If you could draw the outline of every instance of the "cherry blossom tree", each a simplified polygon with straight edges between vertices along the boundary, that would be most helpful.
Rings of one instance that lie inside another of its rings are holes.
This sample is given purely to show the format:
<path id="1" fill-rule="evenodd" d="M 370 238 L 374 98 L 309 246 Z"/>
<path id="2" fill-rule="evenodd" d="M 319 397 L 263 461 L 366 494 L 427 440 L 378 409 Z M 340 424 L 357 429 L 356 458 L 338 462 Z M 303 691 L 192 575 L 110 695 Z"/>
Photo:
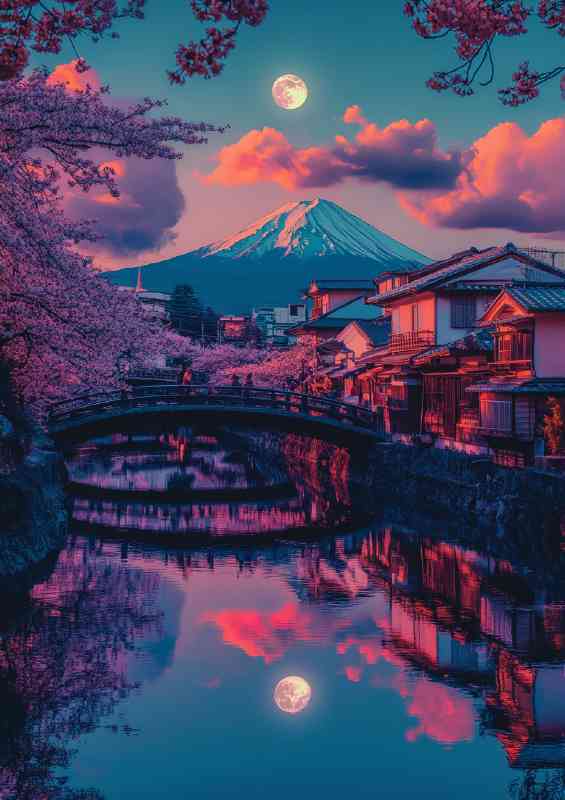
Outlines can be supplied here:
<path id="1" fill-rule="evenodd" d="M 271 387 L 276 388 L 287 387 L 290 382 L 297 384 L 308 374 L 313 363 L 314 349 L 309 345 L 297 345 L 287 350 L 277 350 L 261 349 L 249 344 L 243 347 L 230 344 L 223 344 L 205 347 L 185 339 L 185 348 L 183 356 L 189 360 L 194 370 L 207 373 L 211 385 L 230 385 L 234 375 L 243 383 L 250 372 L 255 386 L 262 387 Z"/>
<path id="2" fill-rule="evenodd" d="M 147 99 L 128 108 L 112 105 L 105 89 L 72 91 L 61 85 L 49 85 L 47 73 L 37 69 L 28 76 L 0 82 L 0 359 L 10 366 L 16 391 L 27 404 L 43 403 L 80 389 L 113 385 L 118 381 L 120 360 L 138 361 L 150 359 L 160 352 L 182 353 L 185 346 L 180 337 L 164 331 L 159 323 L 146 318 L 134 297 L 109 285 L 75 249 L 80 242 L 94 238 L 87 222 L 71 223 L 60 208 L 62 181 L 80 190 L 101 189 L 111 198 L 120 196 L 113 167 L 96 156 L 103 152 L 119 158 L 129 157 L 175 159 L 181 157 L 176 146 L 200 144 L 214 128 L 204 123 L 193 123 L 167 116 L 156 118 L 151 114 L 164 104 Z"/>
<path id="3" fill-rule="evenodd" d="M 232 365 L 217 371 L 214 377 L 214 381 L 219 384 L 229 384 L 234 376 L 237 376 L 243 384 L 247 375 L 251 374 L 254 386 L 260 387 L 287 388 L 301 384 L 310 371 L 314 354 L 313 348 L 307 345 L 299 344 L 287 350 L 263 352 L 253 360 L 239 366 Z"/>
<path id="4" fill-rule="evenodd" d="M 20 74 L 29 62 L 30 52 L 59 54 L 65 43 L 70 43 L 78 56 L 77 43 L 81 36 L 88 35 L 96 42 L 105 35 L 118 38 L 115 23 L 125 19 L 143 19 L 146 0 L 1 0 L 0 9 L 0 81 L 13 78 Z M 184 83 L 187 77 L 198 75 L 208 79 L 222 72 L 224 59 L 234 47 L 237 34 L 242 24 L 257 26 L 263 21 L 268 9 L 267 0 L 189 0 L 194 17 L 200 22 L 208 25 L 201 39 L 178 45 L 176 53 L 176 67 L 168 71 L 169 79 L 176 84 Z"/>
<path id="5" fill-rule="evenodd" d="M 527 22 L 536 15 L 543 25 L 561 36 L 565 36 L 565 3 L 561 0 L 537 0 L 535 7 L 525 0 L 407 0 L 404 5 L 404 13 L 410 18 L 417 35 L 427 39 L 435 39 L 452 35 L 455 40 L 455 51 L 459 62 L 454 68 L 435 72 L 427 82 L 429 87 L 437 91 L 451 90 L 461 96 L 468 96 L 474 93 L 476 84 L 484 86 L 493 82 L 495 73 L 494 50 L 496 40 L 502 37 L 518 37 L 528 33 Z M 565 72 L 565 65 L 554 65 L 544 70 L 534 69 L 526 59 L 521 63 L 512 76 L 513 82 L 511 86 L 499 90 L 499 96 L 504 105 L 517 106 L 539 96 L 540 86 Z M 565 94 L 565 78 L 561 77 L 561 90 Z"/>

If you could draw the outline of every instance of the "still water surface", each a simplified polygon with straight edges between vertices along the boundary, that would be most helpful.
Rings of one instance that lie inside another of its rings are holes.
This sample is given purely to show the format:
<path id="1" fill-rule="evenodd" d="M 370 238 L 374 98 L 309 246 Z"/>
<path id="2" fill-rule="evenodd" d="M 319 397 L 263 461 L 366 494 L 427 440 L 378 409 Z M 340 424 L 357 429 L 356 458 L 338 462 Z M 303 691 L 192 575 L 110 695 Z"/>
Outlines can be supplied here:
<path id="1" fill-rule="evenodd" d="M 92 798 L 257 798 L 477 798 L 563 798 L 561 772 L 565 765 L 565 590 L 555 558 L 544 575 L 521 558 L 502 557 L 495 547 L 458 542 L 442 525 L 401 526 L 394 511 L 362 525 L 343 514 L 348 505 L 342 473 L 315 491 L 313 479 L 251 457 L 212 437 L 203 437 L 180 455 L 177 441 L 83 448 L 70 465 L 72 480 L 105 489 L 99 497 L 77 490 L 74 528 L 65 548 L 35 581 L 28 597 L 13 603 L 0 623 L 0 694 L 8 717 L 0 726 L 0 797 L 19 798 L 78 798 L 77 790 L 93 788 Z M 278 533 L 271 543 L 255 544 L 252 539 L 173 547 L 158 537 L 176 527 L 188 538 L 195 531 L 249 533 L 271 520 L 273 532 L 288 524 L 292 538 Z M 296 675 L 308 683 L 312 698 L 295 714 L 282 712 L 273 695 L 279 680 Z M 263 488 L 284 486 L 283 497 L 229 500 L 212 494 L 219 488 Z M 209 498 L 159 501 L 143 492 L 178 490 L 180 473 L 192 489 L 211 489 Z M 127 486 L 140 492 L 131 503 L 119 493 Z M 132 535 L 136 526 L 153 535 L 152 543 Z"/>

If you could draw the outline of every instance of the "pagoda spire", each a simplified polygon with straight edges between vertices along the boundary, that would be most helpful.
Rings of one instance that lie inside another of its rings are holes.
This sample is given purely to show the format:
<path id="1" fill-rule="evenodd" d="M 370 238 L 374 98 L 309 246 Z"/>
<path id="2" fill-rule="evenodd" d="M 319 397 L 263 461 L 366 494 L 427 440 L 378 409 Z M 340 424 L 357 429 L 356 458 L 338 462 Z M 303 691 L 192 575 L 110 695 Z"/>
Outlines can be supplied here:
<path id="1" fill-rule="evenodd" d="M 140 293 L 144 291 L 142 283 L 142 278 L 141 267 L 138 267 L 137 284 L 136 283 L 135 293 Z"/>

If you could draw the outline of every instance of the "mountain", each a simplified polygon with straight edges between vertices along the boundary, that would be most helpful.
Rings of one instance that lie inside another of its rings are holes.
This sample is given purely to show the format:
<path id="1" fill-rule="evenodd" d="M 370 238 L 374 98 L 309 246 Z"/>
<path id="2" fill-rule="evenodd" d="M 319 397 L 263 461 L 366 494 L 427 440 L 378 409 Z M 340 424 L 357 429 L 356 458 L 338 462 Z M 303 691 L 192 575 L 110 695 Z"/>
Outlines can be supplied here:
<path id="1" fill-rule="evenodd" d="M 260 258 L 270 254 L 276 254 L 283 258 L 294 256 L 306 259 L 339 255 L 366 258 L 390 265 L 391 260 L 424 263 L 428 260 L 419 253 L 403 245 L 333 202 L 317 198 L 309 201 L 290 202 L 260 219 L 235 235 L 216 243 L 211 244 L 196 251 L 201 257 L 220 256 L 230 258 Z"/>
<path id="2" fill-rule="evenodd" d="M 317 199 L 287 203 L 234 235 L 174 258 L 144 266 L 142 270 L 142 282 L 145 289 L 170 291 L 179 283 L 190 283 L 205 303 L 220 312 L 244 313 L 258 305 L 284 305 L 298 300 L 302 289 L 314 278 L 371 278 L 390 267 L 401 265 L 415 269 L 429 262 L 428 258 L 404 245 L 333 202 Z M 138 268 L 127 268 L 105 274 L 111 282 L 120 285 L 135 286 Z"/>

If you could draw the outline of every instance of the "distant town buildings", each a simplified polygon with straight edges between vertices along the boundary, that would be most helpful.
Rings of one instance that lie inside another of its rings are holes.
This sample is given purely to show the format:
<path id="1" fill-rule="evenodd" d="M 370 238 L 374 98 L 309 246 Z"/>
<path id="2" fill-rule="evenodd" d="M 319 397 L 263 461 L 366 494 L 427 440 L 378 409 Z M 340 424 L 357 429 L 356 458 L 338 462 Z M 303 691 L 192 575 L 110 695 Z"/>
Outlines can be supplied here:
<path id="1" fill-rule="evenodd" d="M 219 344 L 228 343 L 239 345 L 254 344 L 258 344 L 260 339 L 260 335 L 258 330 L 251 317 L 242 315 L 224 315 L 219 317 L 217 327 L 217 340 Z"/>
<path id="2" fill-rule="evenodd" d="M 166 324 L 170 319 L 169 307 L 170 305 L 171 295 L 163 292 L 148 291 L 143 288 L 141 269 L 138 269 L 136 288 L 119 286 L 118 290 L 133 293 L 137 301 L 139 301 L 144 312 L 148 317 L 159 320 Z"/>
<path id="3" fill-rule="evenodd" d="M 305 303 L 300 303 L 279 307 L 265 306 L 253 309 L 252 320 L 259 330 L 261 335 L 261 339 L 265 344 L 279 346 L 286 346 L 295 342 L 296 338 L 289 333 L 291 328 L 307 320 L 307 308 Z"/>

